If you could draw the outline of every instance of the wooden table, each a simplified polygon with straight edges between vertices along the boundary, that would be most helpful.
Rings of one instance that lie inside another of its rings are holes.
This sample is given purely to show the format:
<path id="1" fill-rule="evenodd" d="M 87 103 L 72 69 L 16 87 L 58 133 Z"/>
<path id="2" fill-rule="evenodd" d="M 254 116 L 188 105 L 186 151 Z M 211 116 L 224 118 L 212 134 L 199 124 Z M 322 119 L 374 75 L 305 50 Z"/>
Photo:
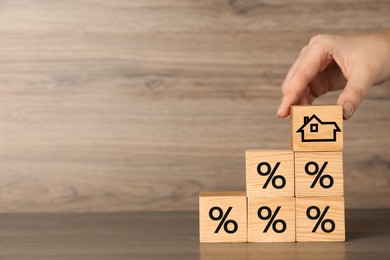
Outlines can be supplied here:
<path id="1" fill-rule="evenodd" d="M 390 209 L 376 209 L 372 210 L 346 210 L 347 243 L 267 243 L 257 244 L 253 243 L 231 244 L 199 244 L 198 239 L 198 212 L 138 212 L 74 214 L 70 213 L 50 214 L 10 214 L 0 215 L 0 259 L 154 259 L 325 259 L 390 259 Z"/>

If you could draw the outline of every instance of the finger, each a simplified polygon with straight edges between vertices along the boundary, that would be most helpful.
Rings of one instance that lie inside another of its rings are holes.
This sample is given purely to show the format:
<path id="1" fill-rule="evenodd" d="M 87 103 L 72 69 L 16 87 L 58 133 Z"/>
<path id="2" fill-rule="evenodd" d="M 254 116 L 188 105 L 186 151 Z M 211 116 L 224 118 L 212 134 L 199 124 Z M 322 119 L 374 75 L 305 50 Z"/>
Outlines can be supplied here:
<path id="1" fill-rule="evenodd" d="M 324 65 L 328 65 L 331 60 L 328 50 L 320 44 L 314 44 L 309 46 L 297 65 L 289 80 L 284 87 L 284 96 L 277 115 L 279 117 L 285 117 L 289 115 L 289 109 L 291 105 L 297 104 L 301 97 L 305 89 L 314 78 L 320 71 L 324 69 Z"/>
<path id="2" fill-rule="evenodd" d="M 337 64 L 334 61 L 332 64 L 323 71 L 317 74 L 314 78 L 310 83 L 311 92 L 315 98 L 317 98 L 325 94 L 330 91 L 337 90 L 344 88 L 346 84 L 346 80 L 343 75 Z"/>
<path id="3" fill-rule="evenodd" d="M 372 84 L 370 77 L 363 72 L 357 73 L 352 73 L 344 89 L 339 96 L 337 103 L 338 104 L 343 106 L 343 114 L 345 120 L 350 119 L 359 106 L 363 99 L 366 94 L 367 90 Z"/>
<path id="4" fill-rule="evenodd" d="M 345 87 L 346 81 L 340 69 L 336 63 L 332 62 L 325 70 L 317 74 L 314 78 L 310 83 L 308 88 L 304 91 L 304 99 L 302 97 L 297 104 L 302 104 L 302 100 L 305 100 L 305 104 L 307 102 L 311 105 L 316 97 L 317 98 L 325 94 L 330 91 L 339 89 Z"/>
<path id="5" fill-rule="evenodd" d="M 298 57 L 292 66 L 289 70 L 285 79 L 282 85 L 281 90 L 283 94 L 285 93 L 286 86 L 290 80 L 295 71 L 297 66 L 307 50 L 307 47 L 309 46 L 304 46 L 306 47 L 303 47 Z M 284 101 L 284 96 L 283 97 L 281 103 L 278 109 L 277 116 L 280 117 L 284 117 L 288 116 L 288 114 L 282 115 L 280 113 L 284 103 L 289 103 L 289 101 Z"/>
<path id="6" fill-rule="evenodd" d="M 295 72 L 296 69 L 302 58 L 307 50 L 308 46 L 304 46 L 306 47 L 303 47 L 298 57 L 288 72 L 286 77 L 283 83 L 281 89 L 283 94 L 285 92 L 286 88 L 286 87 L 290 81 L 291 77 Z"/>
<path id="7" fill-rule="evenodd" d="M 332 62 L 326 69 L 325 71 L 326 71 L 328 79 L 328 91 L 331 91 L 343 89 L 346 85 L 347 81 L 340 67 L 336 62 Z"/>
<path id="8" fill-rule="evenodd" d="M 312 97 L 317 98 L 327 93 L 329 89 L 330 85 L 329 78 L 326 71 L 325 71 L 316 75 L 312 81 L 310 83 L 310 93 L 314 96 Z"/>
<path id="9" fill-rule="evenodd" d="M 309 99 L 310 91 L 307 92 L 309 93 L 304 93 L 299 100 L 297 104 L 300 105 L 310 105 L 311 103 Z M 308 90 L 310 89 L 308 88 L 307 88 Z"/>

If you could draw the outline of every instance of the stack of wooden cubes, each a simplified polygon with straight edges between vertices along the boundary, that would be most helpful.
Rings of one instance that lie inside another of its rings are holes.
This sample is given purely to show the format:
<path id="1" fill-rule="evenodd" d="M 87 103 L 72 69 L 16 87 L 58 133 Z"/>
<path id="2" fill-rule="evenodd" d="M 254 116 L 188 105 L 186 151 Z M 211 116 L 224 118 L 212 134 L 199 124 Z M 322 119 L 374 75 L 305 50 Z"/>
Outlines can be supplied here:
<path id="1" fill-rule="evenodd" d="M 342 106 L 292 106 L 291 111 L 291 144 L 292 150 L 246 150 L 246 191 L 224 192 L 201 192 L 199 200 L 200 206 L 200 242 L 279 242 L 332 241 L 345 241 L 343 161 L 342 157 L 343 143 L 343 129 Z"/>

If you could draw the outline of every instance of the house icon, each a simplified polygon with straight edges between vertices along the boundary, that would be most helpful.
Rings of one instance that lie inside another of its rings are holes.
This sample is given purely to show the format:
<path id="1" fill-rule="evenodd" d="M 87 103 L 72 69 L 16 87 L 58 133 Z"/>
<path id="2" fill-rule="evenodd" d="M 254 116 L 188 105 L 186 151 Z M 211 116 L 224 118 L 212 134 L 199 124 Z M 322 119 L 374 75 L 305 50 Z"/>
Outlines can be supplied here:
<path id="1" fill-rule="evenodd" d="M 296 132 L 301 134 L 301 142 L 336 142 L 336 136 L 337 132 L 342 132 L 336 122 L 324 122 L 319 119 L 314 113 L 311 117 L 307 116 L 304 116 L 303 124 Z"/>

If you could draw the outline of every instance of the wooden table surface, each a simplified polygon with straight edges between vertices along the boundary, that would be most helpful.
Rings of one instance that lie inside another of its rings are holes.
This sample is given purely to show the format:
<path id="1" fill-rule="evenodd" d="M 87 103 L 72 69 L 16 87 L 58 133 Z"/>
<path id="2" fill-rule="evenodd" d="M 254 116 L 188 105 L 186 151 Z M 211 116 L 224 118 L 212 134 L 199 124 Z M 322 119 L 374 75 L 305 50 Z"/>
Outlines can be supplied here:
<path id="1" fill-rule="evenodd" d="M 346 210 L 347 243 L 270 243 L 212 244 L 199 244 L 198 239 L 198 212 L 133 212 L 111 213 L 84 213 L 32 214 L 6 214 L 0 215 L 0 259 L 157 259 L 284 259 L 390 259 L 390 209 L 356 210 Z"/>

